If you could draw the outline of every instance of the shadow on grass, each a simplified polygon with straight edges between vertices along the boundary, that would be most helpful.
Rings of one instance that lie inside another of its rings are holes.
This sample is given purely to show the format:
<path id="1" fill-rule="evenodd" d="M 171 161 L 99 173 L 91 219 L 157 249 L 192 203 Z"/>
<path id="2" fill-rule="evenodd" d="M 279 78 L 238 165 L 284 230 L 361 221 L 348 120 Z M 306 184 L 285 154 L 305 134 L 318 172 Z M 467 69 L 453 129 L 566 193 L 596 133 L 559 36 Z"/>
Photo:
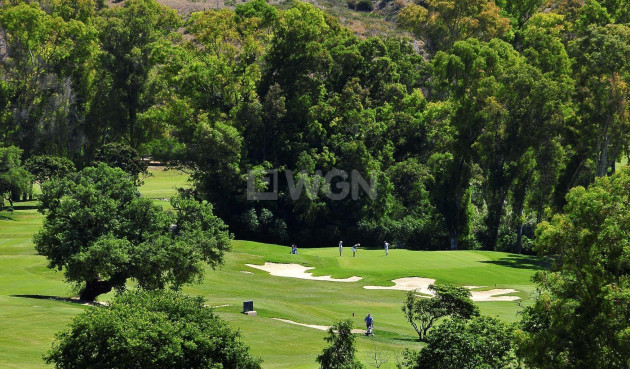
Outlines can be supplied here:
<path id="1" fill-rule="evenodd" d="M 77 298 L 65 298 L 56 296 L 40 295 L 34 294 L 32 295 L 9 295 L 12 297 L 24 298 L 44 300 L 48 300 L 66 302 L 84 305 L 87 306 L 106 306 L 107 304 L 100 302 L 92 302 L 84 300 L 81 300 Z"/>
<path id="2" fill-rule="evenodd" d="M 36 205 L 15 205 L 14 204 L 13 209 L 17 211 L 18 210 L 37 210 L 38 208 L 38 206 Z"/>
<path id="3" fill-rule="evenodd" d="M 537 257 L 533 256 L 527 256 L 514 254 L 495 260 L 490 260 L 478 261 L 481 263 L 485 263 L 498 265 L 508 267 L 514 268 L 525 269 L 542 270 L 549 269 L 551 265 L 551 260 L 544 258 Z"/>
<path id="4" fill-rule="evenodd" d="M 391 339 L 394 341 L 407 342 L 417 343 L 421 343 L 421 341 L 416 337 L 396 337 Z"/>
<path id="5" fill-rule="evenodd" d="M 15 221 L 16 219 L 10 215 L 2 214 L 0 214 L 0 220 L 8 220 Z"/>

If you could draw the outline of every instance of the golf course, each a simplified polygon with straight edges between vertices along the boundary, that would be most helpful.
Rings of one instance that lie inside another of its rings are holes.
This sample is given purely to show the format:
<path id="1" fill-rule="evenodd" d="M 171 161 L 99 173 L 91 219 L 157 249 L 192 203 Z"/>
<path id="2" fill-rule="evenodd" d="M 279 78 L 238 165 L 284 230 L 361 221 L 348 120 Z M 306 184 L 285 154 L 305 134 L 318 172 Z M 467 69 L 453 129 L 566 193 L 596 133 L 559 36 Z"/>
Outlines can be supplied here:
<path id="1" fill-rule="evenodd" d="M 265 244 L 235 239 L 232 243 L 232 249 L 226 256 L 224 265 L 216 270 L 207 269 L 202 284 L 184 286 L 184 293 L 203 296 L 207 304 L 234 329 L 238 329 L 253 355 L 263 358 L 263 368 L 317 368 L 315 359 L 325 346 L 323 329 L 342 319 L 351 319 L 355 329 L 364 329 L 363 319 L 369 312 L 374 318 L 374 336 L 357 335 L 357 356 L 368 368 L 376 356 L 387 359 L 383 367 L 394 368 L 403 348 L 418 349 L 422 347 L 414 330 L 405 319 L 401 307 L 406 294 L 405 289 L 380 289 L 395 286 L 393 280 L 415 277 L 433 279 L 438 284 L 449 283 L 461 286 L 474 286 L 473 293 L 496 289 L 513 290 L 493 297 L 510 296 L 509 301 L 491 301 L 493 296 L 475 301 L 483 315 L 494 316 L 509 322 L 516 321 L 523 306 L 531 303 L 535 288 L 530 278 L 546 265 L 538 258 L 490 251 L 413 251 L 391 248 L 387 257 L 382 249 L 359 249 L 355 258 L 349 245 L 363 240 L 343 240 L 346 245 L 340 258 L 337 245 L 323 245 L 319 248 L 298 248 L 298 255 L 292 255 L 288 245 Z M 47 261 L 33 250 L 32 236 L 42 224 L 43 217 L 36 209 L 37 201 L 16 202 L 14 212 L 0 211 L 0 332 L 0 368 L 47 368 L 41 357 L 51 346 L 55 333 L 63 329 L 74 316 L 86 309 L 99 308 L 70 300 L 78 293 L 74 286 L 64 283 L 62 273 L 47 268 Z M 176 193 L 176 187 L 187 186 L 187 175 L 181 172 L 154 167 L 140 188 L 141 194 L 167 207 L 169 197 Z M 263 269 L 266 262 L 270 266 L 296 263 L 301 272 L 284 269 L 287 276 L 275 276 Z M 249 316 L 241 313 L 245 300 L 253 300 L 257 316 Z M 99 297 L 100 302 L 109 301 L 114 293 Z M 318 280 L 320 276 L 330 276 L 329 280 Z"/>

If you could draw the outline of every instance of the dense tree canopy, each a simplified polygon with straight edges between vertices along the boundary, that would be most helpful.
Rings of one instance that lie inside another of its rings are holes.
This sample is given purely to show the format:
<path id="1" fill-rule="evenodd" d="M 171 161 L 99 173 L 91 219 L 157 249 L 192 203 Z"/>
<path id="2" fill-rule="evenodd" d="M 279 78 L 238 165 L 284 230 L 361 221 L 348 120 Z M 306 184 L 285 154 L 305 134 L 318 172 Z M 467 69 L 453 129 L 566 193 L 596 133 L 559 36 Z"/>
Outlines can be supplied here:
<path id="1" fill-rule="evenodd" d="M 348 237 L 373 246 L 389 239 L 401 247 L 422 249 L 473 248 L 532 252 L 535 225 L 563 207 L 567 191 L 577 185 L 588 186 L 595 178 L 612 174 L 627 155 L 630 136 L 628 93 L 630 40 L 629 8 L 625 1 L 604 0 L 574 1 L 430 0 L 406 5 L 398 15 L 398 23 L 416 38 L 381 36 L 360 38 L 342 26 L 339 20 L 307 3 L 296 2 L 280 10 L 261 0 L 253 0 L 230 9 L 207 10 L 182 17 L 154 0 L 129 0 L 112 8 L 90 1 L 4 2 L 0 9 L 0 147 L 16 146 L 23 150 L 22 160 L 41 155 L 68 157 L 79 169 L 102 160 L 135 175 L 143 170 L 137 159 L 149 156 L 191 169 L 194 188 L 190 195 L 212 203 L 215 211 L 240 238 L 323 246 Z M 278 170 L 277 201 L 248 201 L 247 184 L 252 175 L 257 190 L 271 190 L 262 177 L 267 170 Z M 376 183 L 376 197 L 363 194 L 332 200 L 352 179 L 353 169 L 368 183 Z M 348 179 L 334 175 L 338 169 L 348 173 Z"/>
<path id="2" fill-rule="evenodd" d="M 540 295 L 533 306 L 526 309 L 523 320 L 520 350 L 527 363 L 537 368 L 626 368 L 630 362 L 630 352 L 628 344 L 630 297 L 628 293 L 630 289 L 630 218 L 630 173 L 626 169 L 612 176 L 599 179 L 588 188 L 576 187 L 569 192 L 563 214 L 556 215 L 548 222 L 543 222 L 538 228 L 536 246 L 540 253 L 558 255 L 552 272 L 540 272 L 535 279 L 539 284 Z"/>

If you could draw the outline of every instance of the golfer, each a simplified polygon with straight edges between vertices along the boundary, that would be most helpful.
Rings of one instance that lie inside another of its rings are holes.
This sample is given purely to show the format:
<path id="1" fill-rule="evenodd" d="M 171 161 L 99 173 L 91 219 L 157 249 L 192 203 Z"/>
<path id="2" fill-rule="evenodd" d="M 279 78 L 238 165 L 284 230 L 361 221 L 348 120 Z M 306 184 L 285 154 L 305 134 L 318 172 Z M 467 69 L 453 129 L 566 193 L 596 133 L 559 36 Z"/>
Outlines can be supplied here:
<path id="1" fill-rule="evenodd" d="M 357 248 L 361 246 L 360 245 L 358 242 L 357 244 L 353 245 L 352 249 L 353 255 L 353 257 L 356 257 Z"/>
<path id="2" fill-rule="evenodd" d="M 339 255 L 342 256 L 343 244 L 343 242 L 341 241 L 339 241 Z"/>
<path id="3" fill-rule="evenodd" d="M 372 314 L 368 314 L 364 320 L 365 320 L 366 326 L 366 334 L 370 334 L 372 333 L 373 325 L 373 317 L 370 315 Z"/>
<path id="4" fill-rule="evenodd" d="M 388 255 L 389 244 L 386 240 L 384 243 L 384 247 L 386 256 Z"/>

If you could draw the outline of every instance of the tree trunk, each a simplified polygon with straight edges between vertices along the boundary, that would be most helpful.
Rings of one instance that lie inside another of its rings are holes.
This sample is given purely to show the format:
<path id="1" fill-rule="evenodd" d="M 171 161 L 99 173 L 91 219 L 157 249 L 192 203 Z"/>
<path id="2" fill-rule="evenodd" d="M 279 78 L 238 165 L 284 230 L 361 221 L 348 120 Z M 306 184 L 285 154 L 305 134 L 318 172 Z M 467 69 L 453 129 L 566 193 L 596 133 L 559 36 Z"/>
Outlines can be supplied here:
<path id="1" fill-rule="evenodd" d="M 516 252 L 517 254 L 521 254 L 522 252 L 522 243 L 523 227 L 523 223 L 519 221 L 519 225 L 517 237 L 516 246 Z M 521 216 L 522 214 L 522 209 L 521 211 Z"/>
<path id="2" fill-rule="evenodd" d="M 523 179 L 519 180 L 517 185 L 514 191 L 514 201 L 513 208 L 518 215 L 517 226 L 517 238 L 514 252 L 518 254 L 522 254 L 522 246 L 523 224 L 523 218 L 525 203 L 525 199 L 528 187 L 526 178 L 531 178 L 532 173 L 528 172 Z M 542 212 L 541 208 L 542 206 L 541 204 L 538 212 Z M 542 214 L 537 214 L 540 216 Z"/>
<path id="3" fill-rule="evenodd" d="M 504 198 L 502 195 L 498 195 L 499 199 L 494 199 L 494 203 L 489 205 L 488 210 L 488 214 L 486 222 L 487 230 L 486 247 L 490 250 L 496 250 L 497 243 L 500 224 L 503 211 L 504 203 Z"/>
<path id="4" fill-rule="evenodd" d="M 458 250 L 458 234 L 457 229 L 459 226 L 460 218 L 461 202 L 463 197 L 462 180 L 461 172 L 463 168 L 463 161 L 461 161 L 459 167 L 459 178 L 458 183 L 456 189 L 455 210 L 455 214 L 454 225 L 452 225 L 450 232 L 450 244 L 451 250 Z"/>
<path id="5" fill-rule="evenodd" d="M 86 286 L 82 290 L 80 294 L 80 299 L 86 301 L 94 302 L 97 297 L 102 294 L 109 293 L 112 289 L 112 285 L 110 281 L 91 280 L 86 282 Z"/>
<path id="6" fill-rule="evenodd" d="M 458 248 L 458 238 L 457 231 L 456 229 L 452 229 L 450 232 L 450 246 L 451 250 L 457 250 Z"/>

